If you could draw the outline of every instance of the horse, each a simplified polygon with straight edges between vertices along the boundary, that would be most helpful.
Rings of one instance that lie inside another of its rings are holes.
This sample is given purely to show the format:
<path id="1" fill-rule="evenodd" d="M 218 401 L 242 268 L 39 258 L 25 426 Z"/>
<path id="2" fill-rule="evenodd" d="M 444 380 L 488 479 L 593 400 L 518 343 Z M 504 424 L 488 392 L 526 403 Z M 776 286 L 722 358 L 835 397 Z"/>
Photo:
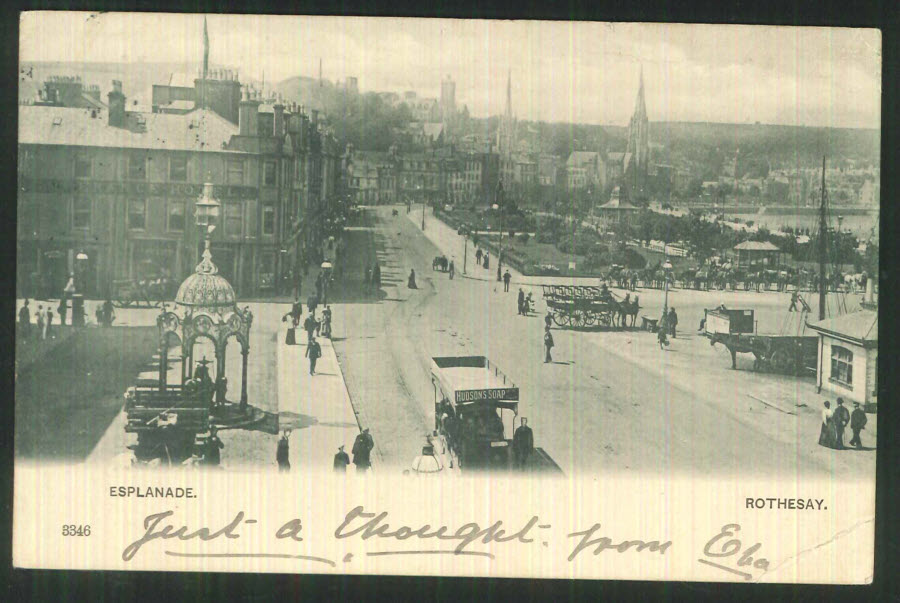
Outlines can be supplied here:
<path id="1" fill-rule="evenodd" d="M 637 295 L 633 300 L 617 302 L 616 315 L 622 328 L 628 327 L 627 318 L 631 316 L 631 326 L 633 329 L 640 308 L 639 303 L 639 297 Z"/>
<path id="2" fill-rule="evenodd" d="M 448 259 L 444 256 L 436 256 L 433 261 L 432 268 L 433 270 L 437 270 L 446 271 L 448 267 Z"/>

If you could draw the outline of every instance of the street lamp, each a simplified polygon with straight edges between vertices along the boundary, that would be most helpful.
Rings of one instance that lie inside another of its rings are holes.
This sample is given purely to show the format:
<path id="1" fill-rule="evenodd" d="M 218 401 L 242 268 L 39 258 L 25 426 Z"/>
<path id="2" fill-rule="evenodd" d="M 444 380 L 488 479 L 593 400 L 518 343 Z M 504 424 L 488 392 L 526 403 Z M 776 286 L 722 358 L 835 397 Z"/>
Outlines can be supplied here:
<path id="1" fill-rule="evenodd" d="M 501 271 L 502 273 L 502 248 L 503 226 L 503 213 L 500 207 L 500 205 L 495 203 L 491 206 L 494 210 L 498 210 L 500 215 L 499 230 L 498 256 L 497 259 L 497 280 L 498 282 L 502 280 Z"/>
<path id="2" fill-rule="evenodd" d="M 668 313 L 668 296 L 669 274 L 672 269 L 672 265 L 667 256 L 663 265 L 664 273 L 664 303 L 663 316 L 666 317 Z"/>
<path id="3" fill-rule="evenodd" d="M 214 197 L 213 193 L 214 185 L 211 183 L 204 183 L 202 192 L 195 204 L 195 223 L 199 230 L 203 228 L 205 244 L 204 254 L 209 251 L 211 234 L 216 227 L 221 210 L 221 203 Z"/>
<path id="4" fill-rule="evenodd" d="M 322 304 L 323 306 L 327 305 L 328 285 L 331 276 L 331 272 L 333 267 L 332 263 L 328 261 L 324 261 L 321 265 L 322 272 L 324 276 L 322 284 L 323 297 Z"/>

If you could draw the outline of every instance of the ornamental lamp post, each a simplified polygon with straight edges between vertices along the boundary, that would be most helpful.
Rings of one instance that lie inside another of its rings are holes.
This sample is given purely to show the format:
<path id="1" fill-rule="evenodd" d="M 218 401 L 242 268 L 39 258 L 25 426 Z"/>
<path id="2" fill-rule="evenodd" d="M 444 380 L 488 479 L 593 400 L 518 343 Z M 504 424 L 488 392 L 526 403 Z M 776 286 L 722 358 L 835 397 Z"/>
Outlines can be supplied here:
<path id="1" fill-rule="evenodd" d="M 666 317 L 668 313 L 668 294 L 669 276 L 673 266 L 667 256 L 663 265 L 664 273 L 664 303 L 663 316 Z"/>
<path id="2" fill-rule="evenodd" d="M 210 240 L 212 233 L 217 225 L 221 210 L 221 203 L 214 197 L 213 192 L 214 185 L 211 183 L 204 183 L 202 192 L 195 204 L 195 223 L 199 230 L 203 228 L 205 244 L 205 249 L 209 249 Z"/>

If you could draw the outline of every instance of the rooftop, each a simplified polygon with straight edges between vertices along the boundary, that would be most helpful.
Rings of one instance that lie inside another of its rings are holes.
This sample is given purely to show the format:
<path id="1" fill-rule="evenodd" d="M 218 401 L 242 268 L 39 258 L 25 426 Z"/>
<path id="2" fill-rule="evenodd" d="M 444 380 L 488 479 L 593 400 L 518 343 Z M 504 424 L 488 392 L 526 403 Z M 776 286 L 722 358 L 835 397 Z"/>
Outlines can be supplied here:
<path id="1" fill-rule="evenodd" d="M 764 241 L 745 241 L 734 246 L 735 251 L 736 250 L 765 251 L 779 251 L 779 248 L 770 242 Z"/>
<path id="2" fill-rule="evenodd" d="M 126 127 L 121 128 L 108 125 L 108 110 L 94 110 L 94 117 L 91 109 L 21 105 L 19 109 L 18 144 L 33 144 L 197 151 L 223 151 L 233 135 L 238 135 L 238 127 L 210 110 L 201 109 L 182 114 L 144 113 L 126 112 Z"/>
<path id="3" fill-rule="evenodd" d="M 861 344 L 872 343 L 877 343 L 878 337 L 878 315 L 876 310 L 862 310 L 808 324 L 810 328 L 821 333 L 833 335 L 853 340 Z"/>

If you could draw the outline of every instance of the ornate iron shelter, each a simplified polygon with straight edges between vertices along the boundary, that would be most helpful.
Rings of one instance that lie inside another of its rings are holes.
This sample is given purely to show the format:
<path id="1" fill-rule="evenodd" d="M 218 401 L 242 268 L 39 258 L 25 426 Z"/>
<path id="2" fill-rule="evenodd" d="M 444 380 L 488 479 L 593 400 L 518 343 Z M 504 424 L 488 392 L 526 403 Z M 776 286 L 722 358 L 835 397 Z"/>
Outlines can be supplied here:
<path id="1" fill-rule="evenodd" d="M 197 340 L 203 338 L 209 339 L 215 347 L 216 374 L 214 381 L 216 406 L 225 404 L 225 371 L 226 349 L 229 338 L 235 337 L 241 346 L 242 362 L 242 375 L 240 405 L 243 411 L 247 405 L 247 378 L 249 347 L 249 334 L 253 319 L 249 306 L 239 310 L 232 285 L 219 272 L 212 259 L 207 235 L 201 261 L 196 267 L 195 272 L 186 278 L 179 288 L 175 300 L 176 307 L 174 311 L 164 310 L 157 318 L 160 349 L 159 381 L 161 391 L 166 389 L 168 362 L 168 343 L 173 334 L 182 342 L 182 383 L 186 383 L 192 376 L 194 370 L 193 347 Z M 212 184 L 206 184 L 197 209 L 217 203 L 212 196 Z"/>

